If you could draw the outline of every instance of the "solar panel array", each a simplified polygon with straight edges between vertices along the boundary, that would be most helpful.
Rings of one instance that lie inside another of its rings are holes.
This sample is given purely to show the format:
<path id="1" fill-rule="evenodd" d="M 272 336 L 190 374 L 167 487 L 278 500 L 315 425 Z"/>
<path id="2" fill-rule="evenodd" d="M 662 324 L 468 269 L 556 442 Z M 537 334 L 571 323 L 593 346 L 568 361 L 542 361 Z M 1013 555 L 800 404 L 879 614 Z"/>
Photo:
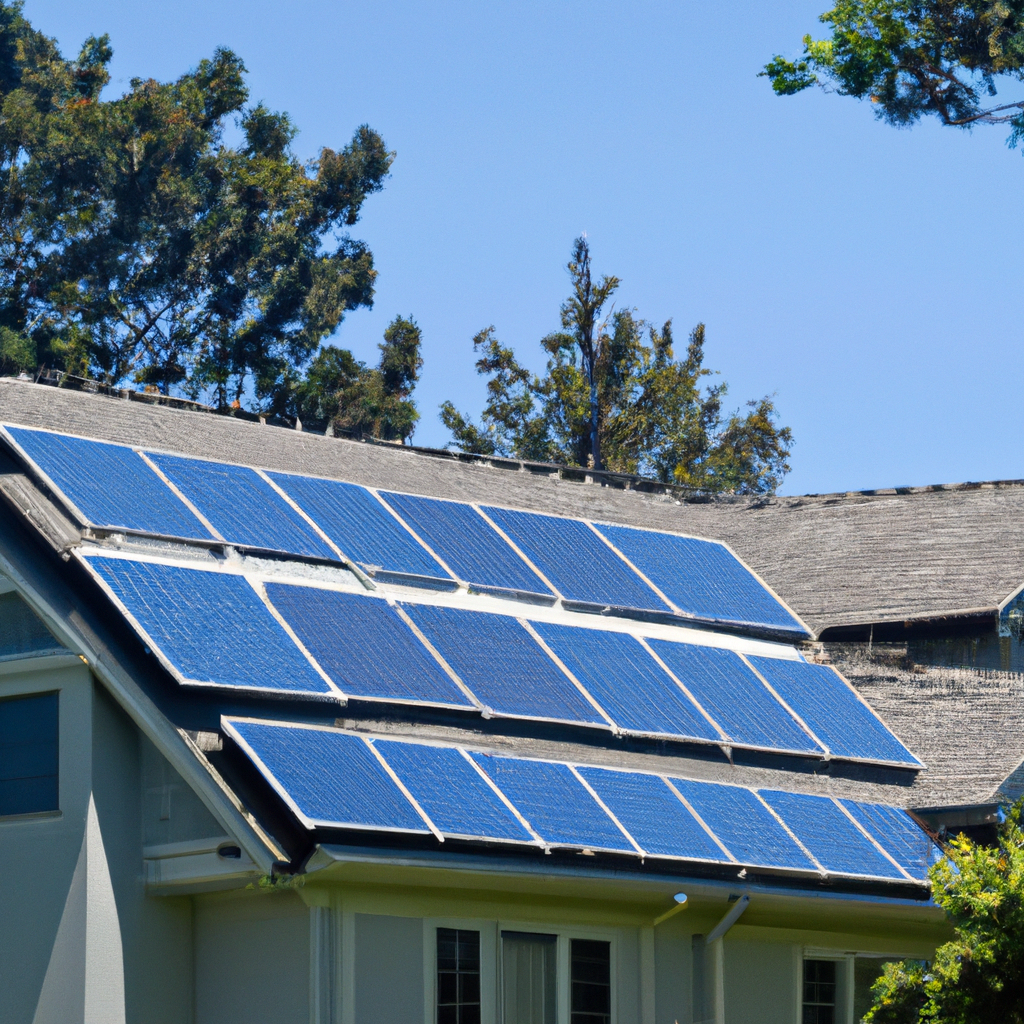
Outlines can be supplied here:
<path id="1" fill-rule="evenodd" d="M 370 738 L 334 729 L 225 718 L 222 724 L 306 827 L 429 833 L 442 837 L 579 849 L 719 864 L 900 881 L 923 880 L 938 851 L 917 824 L 900 808 L 769 790 L 756 790 L 645 773 L 470 752 L 459 747 Z"/>
<path id="2" fill-rule="evenodd" d="M 625 734 L 918 766 L 917 762 L 835 671 L 801 661 L 744 657 L 735 651 L 663 640 L 644 640 L 624 633 L 521 619 L 508 615 L 384 599 L 373 595 L 274 582 L 251 584 L 246 577 L 213 570 L 91 555 L 82 559 L 182 682 L 238 689 L 454 708 L 502 718 L 539 720 L 612 730 Z M 828 719 L 828 702 L 843 709 L 843 720 Z M 838 739 L 838 750 L 825 737 Z"/>
<path id="3" fill-rule="evenodd" d="M 809 632 L 724 545 L 666 533 L 594 524 L 581 520 L 390 493 L 381 494 L 350 484 L 279 472 L 265 474 L 251 468 L 155 452 L 138 452 L 123 446 L 12 426 L 5 433 L 88 526 L 111 529 L 126 529 L 193 540 L 215 540 L 307 558 L 348 561 L 371 575 L 446 590 L 461 582 L 474 590 L 523 594 L 551 602 L 560 598 L 568 607 L 594 611 L 609 609 L 634 615 L 693 618 L 803 638 Z"/>

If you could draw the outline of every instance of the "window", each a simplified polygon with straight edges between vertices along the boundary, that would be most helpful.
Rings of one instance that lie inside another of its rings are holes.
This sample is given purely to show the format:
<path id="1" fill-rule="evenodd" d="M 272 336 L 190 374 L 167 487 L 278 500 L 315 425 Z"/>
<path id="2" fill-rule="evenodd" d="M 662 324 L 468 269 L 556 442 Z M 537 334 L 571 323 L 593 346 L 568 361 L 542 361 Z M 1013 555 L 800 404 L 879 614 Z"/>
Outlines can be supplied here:
<path id="1" fill-rule="evenodd" d="M 480 935 L 479 931 L 447 928 L 437 928 L 437 1024 L 480 1024 L 481 1018 L 480 973 Z"/>
<path id="2" fill-rule="evenodd" d="M 610 943 L 606 941 L 573 939 L 571 943 L 571 1024 L 611 1024 L 611 988 Z"/>
<path id="3" fill-rule="evenodd" d="M 802 1020 L 803 1024 L 836 1024 L 837 963 L 833 960 L 821 960 L 805 959 L 803 965 L 803 1007 Z"/>
<path id="4" fill-rule="evenodd" d="M 58 694 L 52 693 L 0 701 L 0 816 L 17 815 L 58 810 Z"/>
<path id="5" fill-rule="evenodd" d="M 520 932 L 502 931 L 502 1024 L 556 1024 L 556 949 L 557 939 L 555 935 Z"/>

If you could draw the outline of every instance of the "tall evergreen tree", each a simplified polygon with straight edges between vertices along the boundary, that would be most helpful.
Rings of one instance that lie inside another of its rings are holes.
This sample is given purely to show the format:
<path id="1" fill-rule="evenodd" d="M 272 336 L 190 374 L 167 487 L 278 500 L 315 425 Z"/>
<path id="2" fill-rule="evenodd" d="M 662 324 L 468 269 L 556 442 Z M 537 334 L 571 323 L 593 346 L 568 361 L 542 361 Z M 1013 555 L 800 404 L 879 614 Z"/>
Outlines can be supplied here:
<path id="1" fill-rule="evenodd" d="M 454 444 L 466 451 L 577 466 L 594 466 L 683 484 L 698 490 L 772 494 L 788 470 L 792 431 L 779 425 L 771 397 L 749 404 L 749 412 L 723 416 L 722 403 L 728 389 L 724 383 L 709 384 L 713 372 L 704 366 L 705 327 L 699 323 L 690 336 L 684 358 L 675 357 L 671 320 L 659 328 L 625 309 L 600 317 L 620 281 L 612 276 L 593 283 L 588 242 L 577 238 L 568 266 L 573 291 L 561 308 L 561 330 L 540 340 L 549 358 L 544 376 L 534 374 L 519 363 L 513 350 L 501 344 L 492 325 L 473 338 L 477 372 L 487 377 L 487 400 L 479 426 L 448 401 L 441 406 L 441 419 L 452 433 Z"/>

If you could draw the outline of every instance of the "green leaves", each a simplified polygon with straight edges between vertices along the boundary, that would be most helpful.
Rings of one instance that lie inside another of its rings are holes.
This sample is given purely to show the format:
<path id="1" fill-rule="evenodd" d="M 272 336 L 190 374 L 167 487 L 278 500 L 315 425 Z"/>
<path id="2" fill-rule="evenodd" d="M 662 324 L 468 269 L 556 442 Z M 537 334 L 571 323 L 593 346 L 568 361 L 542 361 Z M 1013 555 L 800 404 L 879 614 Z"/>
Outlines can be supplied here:
<path id="1" fill-rule="evenodd" d="M 608 469 L 682 484 L 698 490 L 772 494 L 789 468 L 787 461 L 793 438 L 788 428 L 778 428 L 771 398 L 749 403 L 751 412 L 722 419 L 723 383 L 709 386 L 704 379 L 713 373 L 704 366 L 704 326 L 700 323 L 691 334 L 684 359 L 675 360 L 671 321 L 658 328 L 627 310 L 616 310 L 601 320 L 602 309 L 619 284 L 617 277 L 605 277 L 594 285 L 586 239 L 577 239 L 569 265 L 573 291 L 561 308 L 561 330 L 540 340 L 549 360 L 543 378 L 521 366 L 512 349 L 499 343 L 492 325 L 473 338 L 477 372 L 487 378 L 487 400 L 479 427 L 448 401 L 441 406 L 441 418 L 459 448 L 468 452 L 579 466 L 601 464 Z"/>
<path id="2" fill-rule="evenodd" d="M 946 846 L 946 858 L 935 865 L 930 872 L 933 899 L 945 912 L 953 928 L 953 939 L 939 947 L 931 964 L 909 961 L 889 965 L 874 986 L 875 1004 L 864 1019 L 872 1024 L 907 1024 L 927 1021 L 936 1024 L 1020 1024 L 1024 1019 L 1024 831 L 1021 827 L 1022 805 L 1020 801 L 1009 810 L 994 847 L 981 846 L 961 834 Z"/>
<path id="3" fill-rule="evenodd" d="M 816 84 L 844 95 L 871 99 L 878 117 L 896 126 L 907 126 L 930 114 L 949 126 L 968 127 L 980 123 L 1008 123 L 1012 125 L 1011 144 L 1021 131 L 1024 101 L 1013 97 L 1007 103 L 993 103 L 999 78 L 1024 80 L 1024 0 L 841 0 L 819 19 L 831 28 L 831 37 L 820 41 L 805 36 L 803 56 L 795 61 L 776 55 L 762 71 L 778 95 L 791 95 Z"/>

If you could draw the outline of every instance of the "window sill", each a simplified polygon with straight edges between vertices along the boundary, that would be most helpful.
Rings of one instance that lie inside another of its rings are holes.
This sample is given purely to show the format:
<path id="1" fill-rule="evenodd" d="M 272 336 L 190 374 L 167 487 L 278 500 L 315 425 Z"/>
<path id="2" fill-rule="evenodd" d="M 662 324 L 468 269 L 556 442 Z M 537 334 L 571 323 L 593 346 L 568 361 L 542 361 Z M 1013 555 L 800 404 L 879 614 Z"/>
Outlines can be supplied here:
<path id="1" fill-rule="evenodd" d="M 54 820 L 64 817 L 61 810 L 51 810 L 49 811 L 31 812 L 13 815 L 0 815 L 0 825 L 9 824 L 27 823 Z"/>

